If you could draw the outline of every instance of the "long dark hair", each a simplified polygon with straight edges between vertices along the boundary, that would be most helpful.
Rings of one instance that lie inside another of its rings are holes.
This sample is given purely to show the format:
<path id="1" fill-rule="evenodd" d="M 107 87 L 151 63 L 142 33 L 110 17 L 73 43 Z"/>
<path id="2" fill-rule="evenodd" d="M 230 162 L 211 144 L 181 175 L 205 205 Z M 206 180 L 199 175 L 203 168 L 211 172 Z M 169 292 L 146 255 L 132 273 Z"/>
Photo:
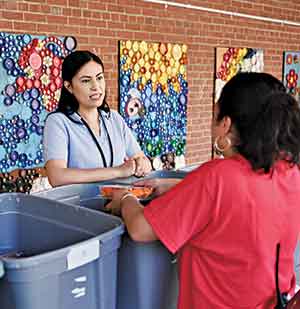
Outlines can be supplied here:
<path id="1" fill-rule="evenodd" d="M 73 78 L 82 67 L 84 65 L 90 61 L 93 61 L 101 65 L 104 72 L 104 67 L 103 63 L 99 57 L 91 52 L 87 51 L 78 50 L 71 53 L 64 59 L 62 66 L 62 76 L 63 82 L 66 81 L 71 82 Z M 55 112 L 61 112 L 68 117 L 74 113 L 78 111 L 79 105 L 77 100 L 74 95 L 69 92 L 63 84 L 61 91 L 60 100 L 59 98 L 58 107 Z M 109 113 L 110 109 L 106 101 L 106 96 L 102 104 L 102 105 L 97 108 L 99 113 L 102 110 Z"/>
<path id="2" fill-rule="evenodd" d="M 225 116 L 230 116 L 237 138 L 235 145 L 236 150 L 248 160 L 254 170 L 262 169 L 266 172 L 269 172 L 275 162 L 281 158 L 293 164 L 299 164 L 300 144 L 300 110 L 297 101 L 290 95 L 286 93 L 286 89 L 280 81 L 271 75 L 266 73 L 240 73 L 235 76 L 224 86 L 218 102 L 219 106 L 219 113 L 216 121 L 222 120 Z"/>

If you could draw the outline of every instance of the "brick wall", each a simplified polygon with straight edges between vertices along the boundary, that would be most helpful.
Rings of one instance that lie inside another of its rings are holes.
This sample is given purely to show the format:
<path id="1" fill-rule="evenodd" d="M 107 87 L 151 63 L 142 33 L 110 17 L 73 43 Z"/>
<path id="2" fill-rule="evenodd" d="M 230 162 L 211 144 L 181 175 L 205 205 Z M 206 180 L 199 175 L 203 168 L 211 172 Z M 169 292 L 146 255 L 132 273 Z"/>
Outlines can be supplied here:
<path id="1" fill-rule="evenodd" d="M 189 84 L 187 162 L 193 163 L 209 159 L 211 155 L 210 132 L 214 70 L 214 47 L 222 47 L 235 46 L 264 48 L 265 71 L 271 73 L 280 78 L 282 74 L 282 56 L 284 50 L 300 50 L 300 28 L 296 26 L 291 26 L 195 10 L 148 3 L 141 0 L 36 0 L 26 1 L 0 0 L 0 31 L 19 33 L 26 33 L 46 35 L 71 35 L 77 37 L 79 49 L 91 49 L 95 48 L 103 60 L 105 64 L 109 103 L 113 108 L 117 108 L 118 100 L 118 40 L 134 39 L 140 40 L 184 43 L 188 45 L 188 80 Z M 175 0 L 178 2 L 217 9 L 292 21 L 299 22 L 300 10 L 299 0 L 233 0 L 229 1 L 217 0 Z"/>

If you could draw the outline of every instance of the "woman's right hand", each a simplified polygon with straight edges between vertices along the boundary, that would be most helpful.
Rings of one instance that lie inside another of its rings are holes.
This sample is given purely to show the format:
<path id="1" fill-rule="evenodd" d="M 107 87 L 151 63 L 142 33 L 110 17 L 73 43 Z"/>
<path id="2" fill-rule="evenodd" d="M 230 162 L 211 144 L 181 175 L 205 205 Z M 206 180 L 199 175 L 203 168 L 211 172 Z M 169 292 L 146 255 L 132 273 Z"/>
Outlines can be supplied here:
<path id="1" fill-rule="evenodd" d="M 129 177 L 133 175 L 134 175 L 136 168 L 136 163 L 134 159 L 128 159 L 121 165 L 117 167 L 119 169 L 120 173 L 120 177 Z"/>

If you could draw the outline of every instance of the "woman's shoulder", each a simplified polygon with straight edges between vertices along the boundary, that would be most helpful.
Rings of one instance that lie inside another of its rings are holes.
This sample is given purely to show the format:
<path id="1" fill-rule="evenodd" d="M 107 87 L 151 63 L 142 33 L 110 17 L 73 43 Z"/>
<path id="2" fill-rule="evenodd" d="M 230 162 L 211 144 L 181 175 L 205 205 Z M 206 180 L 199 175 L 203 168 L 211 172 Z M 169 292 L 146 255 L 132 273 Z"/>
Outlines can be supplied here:
<path id="1" fill-rule="evenodd" d="M 224 161 L 223 159 L 215 158 L 217 159 L 212 159 L 204 162 L 197 168 L 191 173 L 194 173 L 196 175 L 202 175 L 206 173 L 212 173 L 221 166 L 222 166 Z"/>
<path id="2" fill-rule="evenodd" d="M 71 119 L 72 115 L 68 117 L 63 113 L 59 112 L 55 112 L 50 114 L 49 114 L 46 119 L 45 125 L 54 129 L 57 127 L 68 129 L 77 125 L 78 119 L 73 118 L 74 120 Z"/>
<path id="3" fill-rule="evenodd" d="M 124 127 L 125 121 L 121 115 L 120 115 L 118 111 L 114 110 L 110 110 L 110 112 L 108 113 L 103 112 L 102 115 L 112 123 L 114 127 L 119 127 L 121 130 Z"/>
<path id="4" fill-rule="evenodd" d="M 48 115 L 46 119 L 47 120 L 55 122 L 55 121 L 59 122 L 68 123 L 80 123 L 80 119 L 77 114 L 74 113 L 68 116 L 61 112 L 53 112 Z"/>
<path id="5" fill-rule="evenodd" d="M 47 116 L 46 121 L 47 122 L 65 121 L 67 118 L 63 113 L 59 112 L 54 112 L 52 113 L 51 113 Z"/>
<path id="6" fill-rule="evenodd" d="M 223 159 L 221 158 L 216 158 L 208 161 L 204 163 L 197 169 L 201 174 L 206 173 L 212 175 L 214 174 L 219 176 L 223 174 L 227 175 L 231 174 L 235 174 L 246 170 L 251 170 L 251 167 L 246 159 L 238 155 L 232 157 Z"/>

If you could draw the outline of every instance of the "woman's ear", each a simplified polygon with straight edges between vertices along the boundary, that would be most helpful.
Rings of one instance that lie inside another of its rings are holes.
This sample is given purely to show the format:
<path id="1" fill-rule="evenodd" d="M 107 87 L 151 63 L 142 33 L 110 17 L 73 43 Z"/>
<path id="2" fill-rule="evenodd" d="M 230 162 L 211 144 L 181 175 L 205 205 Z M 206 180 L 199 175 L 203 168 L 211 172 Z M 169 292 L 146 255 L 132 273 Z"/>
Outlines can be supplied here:
<path id="1" fill-rule="evenodd" d="M 225 116 L 222 121 L 222 126 L 225 134 L 229 133 L 231 127 L 232 121 L 231 123 L 231 118 L 229 116 Z"/>
<path id="2" fill-rule="evenodd" d="M 72 87 L 70 82 L 68 81 L 64 81 L 64 86 L 72 95 Z"/>

